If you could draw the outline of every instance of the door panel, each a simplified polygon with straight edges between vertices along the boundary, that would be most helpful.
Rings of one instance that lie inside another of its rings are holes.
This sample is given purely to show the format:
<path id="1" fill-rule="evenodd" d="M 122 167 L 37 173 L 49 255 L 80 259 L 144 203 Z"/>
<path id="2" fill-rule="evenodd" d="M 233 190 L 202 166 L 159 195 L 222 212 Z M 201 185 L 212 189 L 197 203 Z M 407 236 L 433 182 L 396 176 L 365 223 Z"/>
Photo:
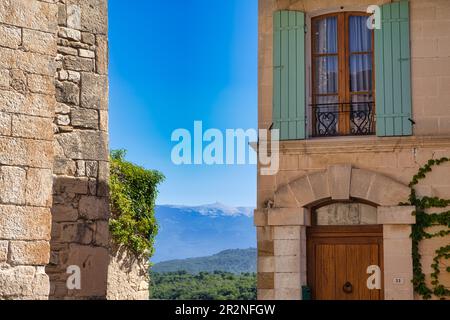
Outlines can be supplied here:
<path id="1" fill-rule="evenodd" d="M 367 280 L 369 276 L 366 271 L 369 265 L 377 265 L 383 268 L 382 253 L 382 236 L 374 234 L 373 226 L 369 226 L 372 232 L 368 232 L 367 236 L 364 235 L 364 227 L 345 228 L 345 232 L 339 232 L 339 227 L 325 228 L 328 232 L 323 232 L 324 228 L 320 228 L 322 232 L 308 232 L 308 281 L 312 291 L 312 295 L 314 299 L 323 300 L 378 300 L 383 298 L 382 290 L 369 290 L 367 287 Z M 344 288 L 347 283 L 349 285 Z"/>

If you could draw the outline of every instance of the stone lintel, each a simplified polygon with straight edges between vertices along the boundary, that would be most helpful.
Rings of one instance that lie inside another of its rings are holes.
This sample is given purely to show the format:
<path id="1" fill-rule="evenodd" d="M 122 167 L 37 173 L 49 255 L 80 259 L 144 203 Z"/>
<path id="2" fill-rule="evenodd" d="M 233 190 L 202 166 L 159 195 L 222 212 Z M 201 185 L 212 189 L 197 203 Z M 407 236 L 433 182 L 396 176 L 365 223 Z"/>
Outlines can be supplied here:
<path id="1" fill-rule="evenodd" d="M 410 225 L 415 224 L 416 220 L 414 215 L 413 217 L 413 213 L 415 210 L 415 206 L 380 206 L 377 210 L 377 216 L 378 224 L 389 225 L 394 225 L 403 224 Z"/>

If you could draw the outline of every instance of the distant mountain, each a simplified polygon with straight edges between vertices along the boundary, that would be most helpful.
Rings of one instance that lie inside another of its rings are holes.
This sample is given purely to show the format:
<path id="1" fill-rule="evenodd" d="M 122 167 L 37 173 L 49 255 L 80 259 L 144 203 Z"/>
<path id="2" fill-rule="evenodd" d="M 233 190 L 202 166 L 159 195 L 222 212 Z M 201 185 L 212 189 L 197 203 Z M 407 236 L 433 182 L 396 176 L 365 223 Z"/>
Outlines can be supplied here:
<path id="1" fill-rule="evenodd" d="M 162 273 L 180 271 L 186 271 L 192 274 L 196 274 L 200 272 L 208 272 L 221 271 L 233 273 L 252 273 L 256 272 L 256 263 L 257 251 L 254 247 L 247 249 L 231 249 L 220 252 L 211 256 L 185 259 L 173 260 L 161 262 L 154 265 L 151 269 L 153 272 Z"/>
<path id="2" fill-rule="evenodd" d="M 247 207 L 232 207 L 219 203 L 199 206 L 158 205 L 155 209 L 156 216 L 159 226 L 159 232 L 155 242 L 155 255 L 150 259 L 154 263 L 169 260 L 209 256 L 221 251 L 232 248 L 243 249 L 252 247 L 256 247 L 256 232 L 253 222 L 253 208 Z"/>

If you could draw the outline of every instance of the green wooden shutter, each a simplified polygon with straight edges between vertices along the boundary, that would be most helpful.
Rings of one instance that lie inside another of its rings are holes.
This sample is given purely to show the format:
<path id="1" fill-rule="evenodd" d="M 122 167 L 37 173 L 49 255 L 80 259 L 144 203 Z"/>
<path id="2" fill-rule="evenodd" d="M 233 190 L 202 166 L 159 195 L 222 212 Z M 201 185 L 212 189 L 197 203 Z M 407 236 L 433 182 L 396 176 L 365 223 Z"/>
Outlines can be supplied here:
<path id="1" fill-rule="evenodd" d="M 409 9 L 409 1 L 402 1 L 383 5 L 381 8 L 382 16 L 381 29 L 375 29 L 375 69 L 377 136 L 401 136 L 412 135 L 412 127 L 411 88 L 411 67 L 410 44 Z"/>
<path id="2" fill-rule="evenodd" d="M 274 22 L 273 65 L 274 63 L 273 82 L 273 129 L 280 129 L 280 140 L 286 140 L 305 139 L 305 51 L 305 16 L 303 12 L 293 11 L 277 11 L 274 15 Z"/>

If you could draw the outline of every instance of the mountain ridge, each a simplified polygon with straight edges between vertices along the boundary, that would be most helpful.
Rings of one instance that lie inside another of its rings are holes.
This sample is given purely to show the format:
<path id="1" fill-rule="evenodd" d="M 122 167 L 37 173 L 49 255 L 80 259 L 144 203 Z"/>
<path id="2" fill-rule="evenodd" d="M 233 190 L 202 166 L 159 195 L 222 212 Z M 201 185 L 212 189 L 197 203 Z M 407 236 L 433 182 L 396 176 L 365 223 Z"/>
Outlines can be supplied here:
<path id="1" fill-rule="evenodd" d="M 170 205 L 159 205 L 155 206 L 155 214 L 159 227 L 159 231 L 155 241 L 155 253 L 151 260 L 154 263 L 170 260 L 209 256 L 221 251 L 231 248 L 242 249 L 256 247 L 256 230 L 253 223 L 253 208 L 249 207 L 235 207 L 224 205 L 220 203 L 208 204 L 210 205 L 194 206 Z"/>
<path id="2" fill-rule="evenodd" d="M 220 271 L 238 274 L 243 273 L 252 273 L 256 272 L 256 264 L 257 248 L 248 248 L 246 249 L 228 249 L 209 256 L 183 259 L 177 259 L 159 262 L 151 267 L 152 272 L 159 273 L 164 273 L 182 271 L 193 274 L 197 274 L 201 272 L 209 272 Z"/>

